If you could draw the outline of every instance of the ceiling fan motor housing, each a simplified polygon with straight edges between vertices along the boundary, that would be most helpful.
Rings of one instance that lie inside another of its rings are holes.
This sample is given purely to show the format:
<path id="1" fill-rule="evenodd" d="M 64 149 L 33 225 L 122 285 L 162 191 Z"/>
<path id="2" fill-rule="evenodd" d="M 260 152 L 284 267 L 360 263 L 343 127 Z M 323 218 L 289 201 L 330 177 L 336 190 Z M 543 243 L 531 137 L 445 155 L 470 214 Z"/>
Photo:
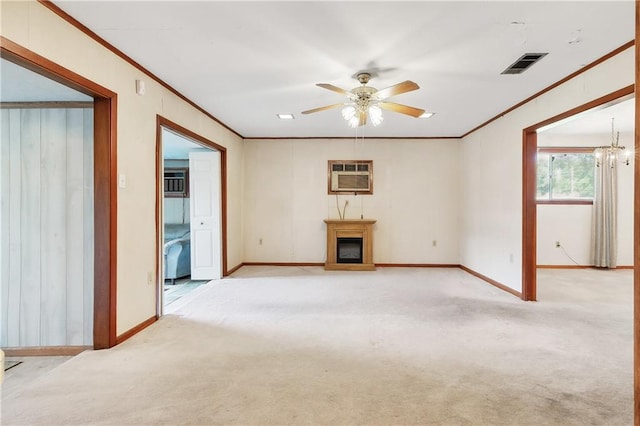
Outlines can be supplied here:
<path id="1" fill-rule="evenodd" d="M 371 77 L 371 74 L 367 73 L 361 73 L 357 75 L 357 78 L 360 83 L 364 85 L 368 83 Z"/>

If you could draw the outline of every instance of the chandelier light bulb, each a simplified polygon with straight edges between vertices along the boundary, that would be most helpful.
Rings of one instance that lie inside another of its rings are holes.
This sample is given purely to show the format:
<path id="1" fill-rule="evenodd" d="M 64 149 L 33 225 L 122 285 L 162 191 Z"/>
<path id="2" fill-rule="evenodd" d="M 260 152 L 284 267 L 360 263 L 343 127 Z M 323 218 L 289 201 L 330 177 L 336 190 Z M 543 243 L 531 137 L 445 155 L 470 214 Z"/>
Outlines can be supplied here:
<path id="1" fill-rule="evenodd" d="M 358 117 L 354 114 L 348 121 L 348 123 L 351 128 L 355 128 L 358 127 L 360 121 Z"/>
<path id="2" fill-rule="evenodd" d="M 607 162 L 612 169 L 618 161 L 628 166 L 630 163 L 630 150 L 628 150 L 623 146 L 619 145 L 619 132 L 616 132 L 614 126 L 614 118 L 611 119 L 611 144 L 608 146 L 604 146 L 596 147 L 595 158 L 596 156 L 596 167 L 600 167 L 601 163 L 601 159 Z"/>

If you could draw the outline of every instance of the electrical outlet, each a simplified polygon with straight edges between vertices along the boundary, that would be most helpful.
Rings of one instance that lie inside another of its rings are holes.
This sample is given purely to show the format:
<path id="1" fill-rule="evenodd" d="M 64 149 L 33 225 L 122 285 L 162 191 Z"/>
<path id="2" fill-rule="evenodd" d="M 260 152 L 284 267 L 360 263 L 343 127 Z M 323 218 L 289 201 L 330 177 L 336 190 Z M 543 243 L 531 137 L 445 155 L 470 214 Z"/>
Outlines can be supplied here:
<path id="1" fill-rule="evenodd" d="M 560 241 L 556 241 L 555 243 L 555 247 L 558 248 L 562 247 L 561 246 Z"/>

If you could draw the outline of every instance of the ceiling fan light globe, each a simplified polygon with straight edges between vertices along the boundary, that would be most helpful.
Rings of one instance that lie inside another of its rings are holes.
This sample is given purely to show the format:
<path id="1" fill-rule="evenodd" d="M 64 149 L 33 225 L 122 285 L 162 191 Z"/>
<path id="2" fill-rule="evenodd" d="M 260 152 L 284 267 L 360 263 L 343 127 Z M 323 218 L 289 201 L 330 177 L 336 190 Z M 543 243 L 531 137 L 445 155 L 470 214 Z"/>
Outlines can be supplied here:
<path id="1" fill-rule="evenodd" d="M 355 128 L 358 127 L 360 121 L 358 117 L 354 115 L 353 117 L 348 120 L 348 123 L 351 128 Z"/>
<path id="2" fill-rule="evenodd" d="M 342 112 L 342 117 L 346 120 L 348 121 L 355 117 L 356 111 L 355 107 L 351 105 L 348 105 L 343 108 L 341 112 Z"/>
<path id="3" fill-rule="evenodd" d="M 368 108 L 368 111 L 369 117 L 373 125 L 373 126 L 377 126 L 382 123 L 383 119 L 382 112 L 381 108 L 376 105 L 373 105 Z"/>

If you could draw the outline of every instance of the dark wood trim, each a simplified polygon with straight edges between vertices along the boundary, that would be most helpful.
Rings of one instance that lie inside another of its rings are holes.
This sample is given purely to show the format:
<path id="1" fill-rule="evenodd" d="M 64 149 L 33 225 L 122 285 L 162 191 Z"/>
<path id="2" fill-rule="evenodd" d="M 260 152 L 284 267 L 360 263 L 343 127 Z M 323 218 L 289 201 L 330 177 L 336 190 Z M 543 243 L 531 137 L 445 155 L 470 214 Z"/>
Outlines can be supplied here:
<path id="1" fill-rule="evenodd" d="M 94 201 L 95 246 L 94 297 L 94 349 L 110 348 L 116 344 L 117 238 L 117 94 L 110 90 L 25 48 L 0 35 L 0 56 L 14 63 L 94 98 Z"/>
<path id="2" fill-rule="evenodd" d="M 391 263 L 375 263 L 375 267 L 406 268 L 458 268 L 461 266 L 458 264 L 413 264 Z"/>
<path id="3" fill-rule="evenodd" d="M 153 324 L 159 319 L 157 315 L 149 318 L 136 326 L 121 334 L 117 338 L 117 345 L 125 341 L 146 328 Z"/>
<path id="4" fill-rule="evenodd" d="M 594 200 L 577 200 L 563 199 L 545 200 L 537 199 L 536 202 L 537 205 L 592 205 Z"/>
<path id="5" fill-rule="evenodd" d="M 243 262 L 242 266 L 273 266 L 296 267 L 313 267 L 317 266 L 320 267 L 324 267 L 325 264 L 322 262 Z"/>
<path id="6" fill-rule="evenodd" d="M 227 166 L 227 151 L 225 149 L 220 151 L 221 155 L 221 221 L 222 267 L 222 276 L 224 277 L 229 275 L 228 268 L 228 253 L 227 249 L 228 245 L 228 206 L 227 201 L 228 197 L 227 188 L 227 177 L 228 173 Z"/>
<path id="7" fill-rule="evenodd" d="M 116 280 L 117 242 L 117 187 L 116 144 L 108 141 L 114 141 L 117 134 L 117 126 L 116 119 L 117 115 L 115 99 L 96 98 L 94 108 L 94 154 L 96 159 L 94 169 L 95 261 L 95 277 L 94 290 L 95 294 L 94 311 L 94 348 L 99 349 L 109 348 L 116 345 L 117 284 Z"/>
<path id="8" fill-rule="evenodd" d="M 460 269 L 496 287 L 517 297 L 524 299 L 521 293 L 517 291 L 488 277 L 468 268 L 463 265 L 459 265 Z"/>
<path id="9" fill-rule="evenodd" d="M 635 154 L 634 187 L 634 303 L 634 359 L 633 363 L 634 379 L 634 426 L 640 426 L 640 167 L 637 160 L 640 159 L 640 49 L 640 42 L 635 47 L 635 86 L 637 89 L 635 93 L 635 137 L 634 150 Z M 636 40 L 640 40 L 640 0 L 635 0 L 635 36 Z"/>
<path id="10" fill-rule="evenodd" d="M 523 180 L 522 203 L 523 213 L 522 230 L 523 234 L 522 245 L 522 298 L 526 301 L 535 301 L 537 297 L 536 266 L 537 262 L 537 228 L 536 171 L 537 143 L 537 132 L 531 131 L 524 131 L 523 140 Z"/>
<path id="11" fill-rule="evenodd" d="M 89 108 L 93 108 L 93 102 L 73 101 L 41 101 L 39 102 L 0 102 L 0 109 L 52 109 L 56 108 L 61 109 L 73 109 L 77 108 L 82 109 Z"/>
<path id="12" fill-rule="evenodd" d="M 244 263 L 241 263 L 237 265 L 229 270 L 228 271 L 227 275 L 230 275 L 237 271 L 244 266 Z"/>
<path id="13" fill-rule="evenodd" d="M 386 263 L 376 263 L 375 267 L 404 268 L 459 268 L 466 271 L 466 269 L 459 264 L 416 264 Z M 324 263 L 287 263 L 253 262 L 243 262 L 228 271 L 229 276 L 244 266 L 324 266 Z M 575 265 L 537 265 L 537 269 L 593 269 L 592 265 L 583 266 Z M 617 266 L 616 269 L 634 269 L 634 266 L 630 265 L 626 265 L 622 266 Z"/>
<path id="14" fill-rule="evenodd" d="M 6 348 L 2 348 L 5 354 L 5 358 L 10 357 L 20 357 L 43 356 L 75 356 L 87 350 L 92 350 L 92 346 L 47 346 L 45 347 L 26 347 Z"/>
<path id="15" fill-rule="evenodd" d="M 162 127 L 174 132 L 181 136 L 191 140 L 195 143 L 218 151 L 221 155 L 221 225 L 222 255 L 222 273 L 223 277 L 228 275 L 228 253 L 227 249 L 228 243 L 228 239 L 227 222 L 228 218 L 227 189 L 227 152 L 225 147 L 214 142 L 162 116 L 158 115 L 156 133 L 158 138 Z M 159 171 L 161 167 L 160 161 L 162 161 L 158 153 L 160 147 L 161 139 L 156 139 L 156 153 L 157 157 L 156 166 L 156 182 L 159 183 Z M 158 204 L 160 201 L 160 192 L 157 188 L 156 201 L 156 209 L 158 209 Z M 157 234 L 159 231 L 159 217 L 157 217 Z M 160 215 L 157 211 L 156 215 Z"/>
<path id="16" fill-rule="evenodd" d="M 156 181 L 155 192 L 155 219 L 156 239 L 154 252 L 156 280 L 155 284 L 156 292 L 156 317 L 161 317 L 163 310 L 163 300 L 162 295 L 164 288 L 164 271 L 160 269 L 164 266 L 163 256 L 161 249 L 164 243 L 163 238 L 163 224 L 161 218 L 161 214 L 163 207 L 162 203 L 164 203 L 163 194 L 164 192 L 160 182 L 163 181 L 162 171 L 164 166 L 161 146 L 162 148 L 161 121 L 158 114 L 156 117 L 156 126 L 155 159 L 156 163 L 155 172 Z"/>
<path id="17" fill-rule="evenodd" d="M 634 45 L 634 39 L 617 48 L 591 63 L 583 67 L 579 70 L 538 92 L 526 99 L 509 108 L 503 112 L 470 130 L 460 137 L 463 138 L 486 126 L 492 122 L 515 110 L 536 98 L 552 90 L 566 82 L 620 53 Z"/>
<path id="18" fill-rule="evenodd" d="M 212 115 L 204 109 L 169 85 L 157 76 L 134 60 L 99 36 L 77 20 L 68 14 L 49 0 L 38 0 L 38 2 L 48 9 L 98 43 L 134 67 L 147 75 L 175 95 L 208 117 L 223 127 L 237 136 L 243 138 L 240 134 Z"/>
<path id="19" fill-rule="evenodd" d="M 353 141 L 355 137 L 351 136 L 331 137 L 333 136 L 314 136 L 312 137 L 244 137 L 243 139 L 248 141 L 263 140 L 338 140 Z M 373 137 L 367 136 L 366 140 L 412 140 L 416 141 L 425 140 L 453 140 L 462 139 L 458 136 L 436 136 L 414 137 L 399 137 L 395 136 L 391 137 Z"/>

